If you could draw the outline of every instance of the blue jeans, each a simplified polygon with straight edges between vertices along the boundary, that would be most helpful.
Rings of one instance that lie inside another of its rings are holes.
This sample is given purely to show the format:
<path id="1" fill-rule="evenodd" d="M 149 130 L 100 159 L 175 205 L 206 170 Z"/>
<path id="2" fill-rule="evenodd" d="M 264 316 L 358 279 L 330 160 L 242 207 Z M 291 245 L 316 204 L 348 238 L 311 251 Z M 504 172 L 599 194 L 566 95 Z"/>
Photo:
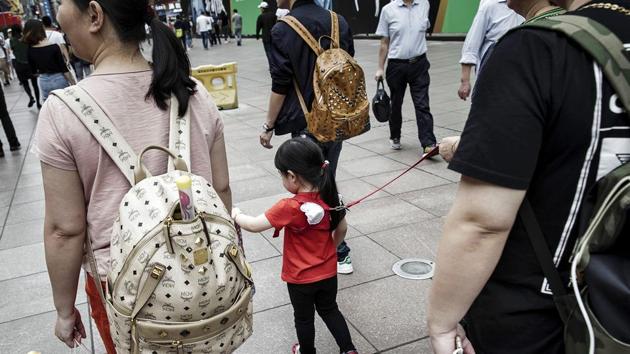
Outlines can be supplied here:
<path id="1" fill-rule="evenodd" d="M 209 31 L 204 31 L 200 32 L 204 49 L 208 49 L 209 35 Z"/>
<path id="2" fill-rule="evenodd" d="M 39 77 L 39 85 L 41 93 L 42 98 L 42 102 L 44 102 L 52 91 L 59 89 L 65 88 L 69 86 L 69 84 L 65 77 L 62 73 L 55 73 L 53 74 L 41 74 Z"/>

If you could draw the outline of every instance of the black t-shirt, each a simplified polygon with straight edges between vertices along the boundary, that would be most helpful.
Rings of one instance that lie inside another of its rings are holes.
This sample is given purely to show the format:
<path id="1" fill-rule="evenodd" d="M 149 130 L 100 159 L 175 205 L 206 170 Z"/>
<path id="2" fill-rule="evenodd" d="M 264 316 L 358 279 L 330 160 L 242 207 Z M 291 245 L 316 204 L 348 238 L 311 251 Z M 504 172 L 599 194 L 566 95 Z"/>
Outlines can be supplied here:
<path id="1" fill-rule="evenodd" d="M 477 83 L 470 113 L 459 147 L 449 168 L 469 177 L 512 189 L 527 190 L 527 194 L 564 280 L 568 281 L 568 263 L 580 226 L 580 207 L 595 182 L 616 167 L 628 161 L 627 157 L 630 152 L 630 121 L 601 70 L 590 56 L 560 33 L 543 30 L 522 29 L 507 35 L 497 44 Z M 496 269 L 468 313 L 469 333 L 478 353 L 563 353 L 562 326 L 540 267 L 521 222 L 516 220 Z M 582 9 L 572 14 L 590 17 L 605 25 L 625 43 L 630 43 L 630 16 L 604 9 Z M 613 2 L 630 9 L 630 0 L 618 0 Z"/>
<path id="2" fill-rule="evenodd" d="M 31 67 L 32 73 L 43 74 L 47 74 L 62 73 L 69 72 L 59 45 L 55 44 L 51 44 L 43 47 L 28 47 L 28 61 Z"/>

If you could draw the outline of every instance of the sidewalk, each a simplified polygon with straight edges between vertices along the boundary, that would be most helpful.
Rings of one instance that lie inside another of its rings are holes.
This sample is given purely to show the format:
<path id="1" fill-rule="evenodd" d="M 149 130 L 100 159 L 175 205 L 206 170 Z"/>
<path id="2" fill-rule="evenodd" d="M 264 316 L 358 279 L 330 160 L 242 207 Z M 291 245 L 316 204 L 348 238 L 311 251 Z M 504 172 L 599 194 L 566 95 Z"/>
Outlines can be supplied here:
<path id="1" fill-rule="evenodd" d="M 391 268 L 396 261 L 408 257 L 434 259 L 444 217 L 453 200 L 459 175 L 446 169 L 444 161 L 437 159 L 423 164 L 370 199 L 355 207 L 348 215 L 350 227 L 348 239 L 355 271 L 352 275 L 340 276 L 338 302 L 349 324 L 354 342 L 360 353 L 430 353 L 425 322 L 425 303 L 430 282 L 405 280 L 393 274 Z M 15 79 L 5 94 L 10 113 L 23 146 L 22 151 L 10 153 L 3 132 L 0 137 L 5 143 L 6 159 L 0 159 L 0 308 L 0 353 L 22 354 L 34 349 L 43 353 L 70 353 L 53 335 L 55 314 L 44 257 L 42 237 L 44 210 L 43 191 L 39 162 L 27 149 L 37 120 L 37 110 L 26 108 L 28 99 Z M 250 215 L 262 212 L 280 198 L 286 195 L 273 164 L 274 150 L 263 149 L 258 142 L 260 127 L 265 120 L 270 81 L 262 43 L 247 39 L 241 48 L 232 43 L 202 51 L 200 43 L 190 53 L 192 66 L 237 61 L 240 109 L 223 112 L 234 203 Z M 254 335 L 238 350 L 239 354 L 265 354 L 288 353 L 295 340 L 292 310 L 285 285 L 280 279 L 282 238 L 273 239 L 270 233 L 244 235 L 246 254 L 253 267 L 257 291 L 254 301 Z M 338 171 L 338 186 L 346 200 L 353 200 L 367 193 L 407 168 L 419 158 L 416 124 L 411 101 L 408 96 L 403 107 L 403 151 L 390 151 L 387 125 L 374 122 L 371 131 L 344 144 Z M 459 134 L 464 125 L 469 104 L 458 99 L 460 42 L 430 42 L 428 55 L 431 62 L 431 108 L 434 115 L 436 138 Z M 356 40 L 356 56 L 366 72 L 369 97 L 375 92 L 375 82 L 371 79 L 376 68 L 378 41 Z M 320 353 L 337 353 L 336 345 L 321 320 L 317 319 L 317 346 Z M 77 302 L 84 319 L 88 317 L 85 296 L 81 284 Z M 272 144 L 277 147 L 287 137 L 273 137 Z M 95 344 L 97 354 L 105 352 L 97 338 Z M 87 348 L 91 347 L 88 335 Z"/>

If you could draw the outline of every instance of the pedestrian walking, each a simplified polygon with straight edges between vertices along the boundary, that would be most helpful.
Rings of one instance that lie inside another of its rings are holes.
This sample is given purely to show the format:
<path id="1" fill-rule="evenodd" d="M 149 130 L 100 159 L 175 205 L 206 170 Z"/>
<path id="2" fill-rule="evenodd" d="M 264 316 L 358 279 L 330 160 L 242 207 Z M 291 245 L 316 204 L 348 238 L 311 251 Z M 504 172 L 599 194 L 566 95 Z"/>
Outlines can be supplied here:
<path id="1" fill-rule="evenodd" d="M 46 101 L 50 92 L 54 90 L 77 84 L 70 73 L 67 65 L 60 45 L 49 42 L 42 22 L 38 20 L 30 20 L 26 22 L 24 29 L 24 42 L 29 45 L 27 57 L 33 73 L 39 75 L 39 85 L 41 92 L 41 100 Z"/>
<path id="2" fill-rule="evenodd" d="M 4 77 L 4 86 L 10 85 L 11 73 L 11 69 L 9 64 L 10 60 L 11 53 L 10 48 L 4 37 L 4 34 L 0 32 L 0 70 Z"/>
<path id="3" fill-rule="evenodd" d="M 290 133 L 294 137 L 307 137 L 319 143 L 325 157 L 330 163 L 330 169 L 336 176 L 336 170 L 343 145 L 342 141 L 336 141 L 321 143 L 307 130 L 306 119 L 298 98 L 297 86 L 302 94 L 307 107 L 311 107 L 314 97 L 312 77 L 317 55 L 305 41 L 287 24 L 280 22 L 272 28 L 272 44 L 270 67 L 272 81 L 271 94 L 267 118 L 260 135 L 260 144 L 266 148 L 272 148 L 271 141 L 274 133 L 281 135 Z M 290 8 L 292 16 L 302 23 L 314 38 L 331 35 L 332 21 L 331 12 L 318 6 L 311 0 L 282 0 L 277 2 L 280 8 Z M 340 47 L 354 57 L 354 44 L 351 30 L 346 20 L 342 16 L 338 16 Z M 344 240 L 338 247 L 338 272 L 342 274 L 348 274 L 353 272 L 353 267 L 348 246 Z M 330 44 L 329 38 L 322 38 L 322 44 L 326 49 Z"/>
<path id="4" fill-rule="evenodd" d="M 207 16 L 207 12 L 203 11 L 196 19 L 196 28 L 197 32 L 201 37 L 203 46 L 205 50 L 208 50 L 210 33 L 212 28 L 211 17 Z"/>
<path id="5" fill-rule="evenodd" d="M 497 42 L 507 31 L 523 22 L 524 18 L 509 8 L 507 4 L 507 0 L 484 0 L 480 4 L 472 24 L 467 34 L 462 51 L 462 56 L 460 62 L 462 70 L 458 95 L 462 100 L 466 100 L 469 96 L 472 88 L 470 82 L 472 69 L 476 68 L 477 78 L 480 73 L 484 62 L 491 53 L 494 46 Z"/>
<path id="6" fill-rule="evenodd" d="M 191 172 L 210 181 L 225 205 L 231 210 L 231 196 L 221 117 L 209 94 L 190 77 L 190 64 L 184 49 L 171 30 L 161 22 L 147 0 L 135 1 L 96 2 L 85 0 L 68 0 L 61 3 L 58 12 L 58 20 L 65 30 L 77 56 L 96 65 L 94 74 L 78 83 L 78 89 L 85 90 L 107 114 L 134 152 L 138 153 L 148 145 L 169 146 L 170 111 L 171 97 L 175 96 L 179 104 L 176 115 L 181 116 L 188 112 L 190 126 Z M 70 347 L 76 347 L 75 341 L 85 337 L 85 328 L 75 304 L 84 251 L 85 237 L 90 237 L 99 270 L 96 275 L 84 264 L 88 275 L 85 286 L 92 314 L 108 354 L 115 354 L 107 314 L 99 296 L 98 287 L 105 287 L 105 276 L 110 270 L 110 245 L 113 223 L 118 213 L 118 206 L 130 187 L 126 177 L 70 109 L 60 98 L 51 95 L 41 111 L 36 132 L 36 150 L 41 161 L 47 207 L 44 233 L 46 257 L 57 317 L 55 328 L 56 336 Z M 144 23 L 152 28 L 154 47 L 152 64 L 144 59 L 139 47 L 145 36 Z M 147 155 L 143 160 L 148 170 L 159 175 L 168 171 L 164 155 Z M 106 45 L 117 49 L 110 51 L 101 51 Z"/>
<path id="7" fill-rule="evenodd" d="M 29 47 L 24 41 L 22 35 L 22 26 L 14 26 L 13 28 L 11 42 L 11 47 L 16 59 L 14 65 L 18 79 L 29 98 L 28 106 L 29 108 L 36 104 L 38 109 L 41 109 L 39 85 L 38 86 L 37 78 L 33 73 L 28 58 L 28 53 Z"/>
<path id="8" fill-rule="evenodd" d="M 221 27 L 222 27 L 220 18 L 215 11 L 211 13 L 212 21 L 213 34 L 215 38 L 215 43 L 216 43 L 220 45 L 222 44 L 221 37 Z"/>
<path id="9" fill-rule="evenodd" d="M 232 21 L 233 31 L 236 38 L 237 44 L 239 46 L 241 46 L 242 38 L 242 18 L 237 9 L 233 9 Z"/>
<path id="10" fill-rule="evenodd" d="M 18 138 L 14 127 L 8 111 L 3 89 L 0 85 L 0 121 L 3 127 L 6 136 L 8 140 L 9 146 L 10 151 L 16 151 L 21 149 L 21 145 Z M 5 153 L 3 149 L 2 141 L 0 141 L 0 158 L 5 157 Z"/>
<path id="11" fill-rule="evenodd" d="M 549 266 L 558 273 L 560 286 L 568 284 L 570 258 L 578 237 L 591 217 L 591 207 L 601 179 L 627 162 L 623 157 L 630 153 L 630 124 L 625 110 L 604 68 L 573 37 L 551 30 L 522 26 L 504 36 L 497 44 L 476 84 L 469 117 L 458 146 L 439 146 L 455 153 L 448 167 L 462 175 L 455 201 L 446 221 L 440 242 L 428 308 L 428 326 L 434 351 L 438 354 L 453 354 L 455 339 L 459 335 L 465 353 L 559 354 L 577 351 L 565 350 L 568 344 L 583 346 L 583 343 L 564 343 L 565 326 L 555 301 L 562 301 L 561 294 L 550 287 L 550 279 L 539 263 L 533 240 L 539 239 L 549 255 Z M 614 0 L 605 5 L 584 0 L 559 0 L 554 2 L 569 10 L 565 17 L 590 24 L 599 23 L 611 33 L 600 32 L 604 39 L 619 37 L 620 43 L 630 43 L 627 11 L 630 1 Z M 551 19 L 562 11 L 548 1 L 534 0 L 512 0 L 508 6 L 531 22 L 544 18 Z M 524 209 L 538 223 L 539 235 L 533 235 L 523 214 Z M 613 235 L 622 222 L 606 228 L 607 235 Z M 627 263 L 627 247 L 620 247 L 620 254 Z M 570 329 L 571 337 L 580 330 L 577 326 Z M 559 19 L 555 26 L 564 25 Z"/>
<path id="12" fill-rule="evenodd" d="M 282 144 L 277 151 L 274 162 L 281 175 L 283 185 L 294 197 L 281 200 L 263 214 L 255 217 L 244 214 L 236 207 L 232 212 L 232 216 L 237 224 L 249 232 L 258 233 L 271 229 L 275 230 L 274 237 L 278 236 L 280 231 L 284 229 L 284 243 L 282 273 L 282 280 L 286 282 L 293 310 L 298 343 L 293 346 L 292 354 L 316 354 L 314 316 L 316 310 L 325 323 L 343 354 L 357 354 L 346 322 L 338 307 L 336 300 L 338 286 L 336 256 L 336 246 L 344 240 L 348 227 L 345 218 L 345 210 L 330 210 L 341 205 L 334 175 L 319 146 L 308 138 L 294 138 Z"/>
<path id="13" fill-rule="evenodd" d="M 187 38 L 188 32 L 190 32 L 190 27 L 189 22 L 181 17 L 181 15 L 177 15 L 176 20 L 174 24 L 175 34 L 177 38 L 181 41 L 182 45 L 186 51 L 188 49 Z"/>
<path id="14" fill-rule="evenodd" d="M 261 12 L 257 19 L 256 30 L 256 38 L 258 41 L 261 37 L 260 35 L 262 31 L 262 37 L 263 45 L 268 62 L 270 61 L 271 45 L 271 31 L 277 20 L 276 14 L 269 8 L 269 4 L 263 0 L 258 6 Z"/>
<path id="15" fill-rule="evenodd" d="M 223 36 L 224 34 L 224 39 L 226 43 L 230 43 L 230 36 L 231 38 L 230 29 L 230 19 L 228 15 L 224 9 L 222 9 L 219 15 L 219 19 L 221 20 L 221 29 Z"/>
<path id="16" fill-rule="evenodd" d="M 429 100 L 429 91 L 430 79 L 429 72 L 430 64 L 426 55 L 427 50 L 426 33 L 430 26 L 429 17 L 429 11 L 430 5 L 428 0 L 394 0 L 382 8 L 376 34 L 382 38 L 379 53 L 378 69 L 375 75 L 377 81 L 382 79 L 384 75 L 390 89 L 392 106 L 392 113 L 389 121 L 391 149 L 401 150 L 402 106 L 407 86 L 409 86 L 414 106 L 418 131 L 418 137 L 422 148 L 421 153 L 428 153 L 436 144 L 436 140 L 433 130 L 433 117 L 430 111 Z M 387 72 L 384 73 L 384 68 L 387 60 Z"/>

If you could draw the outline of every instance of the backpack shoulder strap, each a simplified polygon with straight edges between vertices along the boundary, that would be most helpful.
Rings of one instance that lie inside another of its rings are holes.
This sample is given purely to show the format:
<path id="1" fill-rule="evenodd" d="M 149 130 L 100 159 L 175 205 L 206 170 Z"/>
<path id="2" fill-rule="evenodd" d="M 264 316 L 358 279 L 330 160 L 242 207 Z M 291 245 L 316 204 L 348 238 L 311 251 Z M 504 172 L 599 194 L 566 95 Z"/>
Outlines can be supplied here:
<path id="1" fill-rule="evenodd" d="M 599 22 L 586 17 L 571 15 L 560 15 L 554 17 L 546 18 L 524 24 L 523 27 L 532 27 L 561 32 L 574 41 L 590 54 L 601 67 L 606 77 L 617 94 L 625 109 L 628 116 L 630 116 L 630 48 L 625 48 L 620 39 L 611 31 Z"/>
<path id="2" fill-rule="evenodd" d="M 339 22 L 338 17 L 336 13 L 332 11 L 330 11 L 331 17 L 331 28 L 332 26 L 331 33 L 331 38 L 340 46 Z"/>
<path id="3" fill-rule="evenodd" d="M 134 170 L 142 167 L 137 165 L 137 156 L 133 150 L 123 137 L 103 110 L 89 94 L 79 86 L 75 85 L 68 88 L 51 92 L 54 95 L 67 105 L 70 110 L 74 113 L 107 153 L 127 179 L 132 186 L 134 185 Z"/>
<path id="4" fill-rule="evenodd" d="M 174 95 L 171 97 L 170 112 L 169 146 L 169 150 L 173 151 L 177 156 L 185 161 L 188 167 L 191 168 L 191 155 L 190 132 L 191 127 L 190 114 L 190 109 L 188 108 L 183 116 L 178 116 L 179 104 Z M 174 164 L 170 155 L 169 155 L 168 169 L 170 173 L 174 168 Z"/>
<path id="5" fill-rule="evenodd" d="M 319 45 L 317 41 L 312 35 L 295 17 L 291 16 L 285 16 L 279 20 L 289 25 L 306 43 L 316 54 L 316 55 L 320 55 L 323 51 Z"/>

